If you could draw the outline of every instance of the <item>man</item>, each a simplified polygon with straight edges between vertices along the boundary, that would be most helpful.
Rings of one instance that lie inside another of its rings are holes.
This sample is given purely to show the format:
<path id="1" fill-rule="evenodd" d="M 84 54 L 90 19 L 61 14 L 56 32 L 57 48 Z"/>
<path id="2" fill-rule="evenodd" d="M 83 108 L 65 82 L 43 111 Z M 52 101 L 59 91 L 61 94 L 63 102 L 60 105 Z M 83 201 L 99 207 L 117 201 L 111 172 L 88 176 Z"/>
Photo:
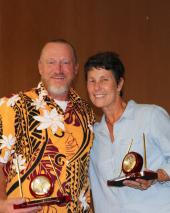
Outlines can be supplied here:
<path id="1" fill-rule="evenodd" d="M 0 201 L 1 207 L 0 212 L 49 212 L 47 213 L 55 212 L 59 213 L 70 212 L 90 212 L 90 200 L 88 175 L 89 153 L 92 144 L 93 136 L 92 126 L 94 122 L 94 116 L 92 111 L 86 103 L 78 95 L 70 86 L 78 71 L 78 66 L 76 53 L 72 45 L 64 40 L 56 40 L 46 44 L 42 50 L 38 64 L 41 81 L 37 87 L 27 92 L 21 92 L 8 99 L 4 98 L 0 101 L 0 171 L 0 185 L 1 183 Z M 14 204 L 18 204 L 22 203 L 26 200 L 18 197 L 33 199 L 52 197 L 64 197 L 62 196 L 70 197 L 71 201 L 60 203 L 60 205 L 46 205 L 39 207 L 34 207 L 15 209 L 13 208 Z M 5 178 L 7 183 L 5 186 Z"/>

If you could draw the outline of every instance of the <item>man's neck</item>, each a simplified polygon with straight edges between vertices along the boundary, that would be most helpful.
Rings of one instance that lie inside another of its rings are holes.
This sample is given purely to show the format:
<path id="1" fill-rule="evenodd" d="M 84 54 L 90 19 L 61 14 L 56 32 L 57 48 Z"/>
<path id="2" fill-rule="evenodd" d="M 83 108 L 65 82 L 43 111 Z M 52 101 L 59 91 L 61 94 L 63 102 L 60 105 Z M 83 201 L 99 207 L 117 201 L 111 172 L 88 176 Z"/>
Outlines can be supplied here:
<path id="1" fill-rule="evenodd" d="M 66 92 L 60 95 L 49 93 L 48 93 L 51 98 L 56 100 L 63 101 L 68 101 L 68 92 Z"/>

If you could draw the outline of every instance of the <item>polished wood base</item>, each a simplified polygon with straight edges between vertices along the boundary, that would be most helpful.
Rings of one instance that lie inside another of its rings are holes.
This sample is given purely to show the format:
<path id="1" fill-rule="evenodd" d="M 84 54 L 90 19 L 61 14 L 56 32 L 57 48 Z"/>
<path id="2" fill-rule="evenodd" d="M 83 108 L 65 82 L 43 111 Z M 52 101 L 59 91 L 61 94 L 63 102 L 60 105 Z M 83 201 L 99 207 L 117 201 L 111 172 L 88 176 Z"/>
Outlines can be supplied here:
<path id="1" fill-rule="evenodd" d="M 51 197 L 39 199 L 35 199 L 27 202 L 25 202 L 21 204 L 16 204 L 14 205 L 14 209 L 27 208 L 36 206 L 40 206 L 55 205 L 60 205 L 65 204 L 71 201 L 72 201 L 70 196 L 62 196 L 60 197 Z"/>
<path id="2" fill-rule="evenodd" d="M 142 172 L 133 173 L 131 174 L 126 176 L 120 177 L 110 180 L 107 181 L 107 185 L 110 186 L 115 186 L 120 187 L 124 186 L 123 181 L 128 180 L 137 180 L 135 179 L 139 178 L 147 180 L 153 180 L 158 178 L 158 176 L 156 172 L 148 171 L 144 171 Z"/>

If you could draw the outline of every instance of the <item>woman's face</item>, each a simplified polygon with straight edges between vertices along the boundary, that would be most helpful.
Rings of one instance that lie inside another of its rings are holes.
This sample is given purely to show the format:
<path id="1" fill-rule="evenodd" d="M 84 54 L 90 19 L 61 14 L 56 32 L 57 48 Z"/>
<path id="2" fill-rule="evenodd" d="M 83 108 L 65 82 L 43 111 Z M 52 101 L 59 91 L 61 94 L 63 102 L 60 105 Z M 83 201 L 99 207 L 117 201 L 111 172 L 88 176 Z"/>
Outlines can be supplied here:
<path id="1" fill-rule="evenodd" d="M 120 95 L 119 95 L 123 85 L 123 80 L 122 78 L 118 85 L 117 84 L 114 76 L 112 72 L 113 71 L 111 71 L 101 68 L 95 69 L 97 68 L 94 68 L 89 71 L 88 70 L 87 81 L 87 88 L 89 95 L 90 98 L 92 102 L 95 106 L 103 109 L 108 108 L 113 106 L 120 97 Z"/>

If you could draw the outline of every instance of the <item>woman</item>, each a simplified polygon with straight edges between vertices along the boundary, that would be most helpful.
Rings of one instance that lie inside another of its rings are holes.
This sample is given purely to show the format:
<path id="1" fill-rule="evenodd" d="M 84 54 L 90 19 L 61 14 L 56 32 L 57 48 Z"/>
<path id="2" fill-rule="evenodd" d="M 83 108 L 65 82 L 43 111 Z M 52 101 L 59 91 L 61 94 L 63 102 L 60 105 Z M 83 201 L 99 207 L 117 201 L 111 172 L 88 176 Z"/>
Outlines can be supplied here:
<path id="1" fill-rule="evenodd" d="M 167 112 L 161 107 L 154 105 L 138 104 L 132 100 L 125 102 L 122 97 L 122 89 L 124 82 L 124 67 L 118 55 L 112 52 L 103 52 L 90 57 L 85 64 L 85 73 L 87 81 L 87 87 L 90 99 L 95 106 L 101 108 L 104 114 L 100 122 L 95 125 L 94 129 L 95 137 L 94 144 L 91 151 L 90 174 L 91 184 L 95 210 L 96 213 L 122 213 L 142 213 L 146 212 L 163 213 L 170 213 L 170 154 L 170 118 Z M 142 171 L 146 169 L 144 166 L 157 173 L 157 180 L 145 180 L 141 178 L 134 180 L 123 180 L 123 187 L 112 186 L 108 186 L 107 181 L 125 175 L 122 171 L 122 163 L 124 158 L 128 152 L 134 152 L 146 159 Z"/>

